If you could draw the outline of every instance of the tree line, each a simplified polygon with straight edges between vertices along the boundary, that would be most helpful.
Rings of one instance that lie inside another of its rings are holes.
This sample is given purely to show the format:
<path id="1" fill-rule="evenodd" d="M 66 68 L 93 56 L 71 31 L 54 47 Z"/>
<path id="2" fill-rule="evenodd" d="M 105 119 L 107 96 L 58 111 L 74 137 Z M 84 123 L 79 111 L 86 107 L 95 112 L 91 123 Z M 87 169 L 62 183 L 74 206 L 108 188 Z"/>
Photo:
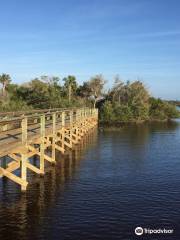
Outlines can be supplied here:
<path id="1" fill-rule="evenodd" d="M 0 111 L 13 111 L 35 109 L 78 107 L 82 107 L 86 106 L 91 107 L 99 107 L 100 121 L 106 123 L 127 122 L 153 120 L 165 120 L 177 117 L 179 117 L 179 113 L 173 103 L 170 103 L 159 98 L 152 97 L 144 84 L 140 80 L 122 82 L 118 76 L 115 77 L 112 88 L 105 92 L 105 87 L 106 81 L 102 75 L 97 75 L 92 77 L 88 80 L 83 82 L 82 84 L 78 84 L 76 77 L 72 75 L 70 75 L 61 79 L 57 76 L 42 76 L 38 78 L 35 78 L 23 84 L 13 84 L 10 75 L 6 74 L 0 74 L 0 82 L 2 86 L 0 97 Z"/>
<path id="2" fill-rule="evenodd" d="M 177 110 L 175 105 L 161 99 L 152 97 L 146 87 L 142 82 L 138 80 L 131 82 L 130 81 L 124 82 L 119 79 L 119 77 L 116 77 L 114 85 L 107 95 L 106 101 L 104 103 L 101 107 L 101 121 L 109 123 L 118 122 L 133 122 L 158 120 L 162 121 L 170 119 L 179 117 L 179 111 Z"/>
<path id="3" fill-rule="evenodd" d="M 93 77 L 87 81 L 85 81 L 82 85 L 78 85 L 77 80 L 75 76 L 70 75 L 61 79 L 57 76 L 42 76 L 38 78 L 35 78 L 25 83 L 21 84 L 14 84 L 9 74 L 4 74 L 4 73 L 0 75 L 0 83 L 2 87 L 0 95 L 0 111 L 12 111 L 34 109 L 38 109 L 74 107 L 90 106 L 95 107 L 96 105 L 97 99 L 101 96 L 103 89 L 105 81 L 102 75 L 98 75 Z"/>

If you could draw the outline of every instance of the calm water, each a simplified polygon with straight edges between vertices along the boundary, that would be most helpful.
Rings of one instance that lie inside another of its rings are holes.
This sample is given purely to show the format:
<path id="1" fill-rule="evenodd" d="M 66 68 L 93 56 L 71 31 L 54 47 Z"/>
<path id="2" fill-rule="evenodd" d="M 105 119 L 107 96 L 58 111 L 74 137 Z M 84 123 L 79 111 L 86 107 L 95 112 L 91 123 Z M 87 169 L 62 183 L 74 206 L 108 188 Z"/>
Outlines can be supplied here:
<path id="1" fill-rule="evenodd" d="M 6 179 L 0 180 L 0 239 L 7 240 L 41 239 L 64 240 L 96 240 L 121 239 L 125 240 L 137 239 L 134 232 L 134 228 L 138 226 L 150 228 L 167 228 L 174 229 L 175 233 L 170 236 L 153 236 L 149 239 L 180 239 L 180 120 L 172 123 L 165 123 L 124 127 L 120 130 L 116 131 L 101 131 L 88 137 L 70 154 L 63 157 L 58 156 L 59 160 L 56 167 L 49 167 L 44 178 L 40 178 L 34 174 L 29 176 L 31 184 L 26 194 L 21 194 L 17 185 Z M 148 239 L 146 235 L 137 238 L 140 239 Z"/>

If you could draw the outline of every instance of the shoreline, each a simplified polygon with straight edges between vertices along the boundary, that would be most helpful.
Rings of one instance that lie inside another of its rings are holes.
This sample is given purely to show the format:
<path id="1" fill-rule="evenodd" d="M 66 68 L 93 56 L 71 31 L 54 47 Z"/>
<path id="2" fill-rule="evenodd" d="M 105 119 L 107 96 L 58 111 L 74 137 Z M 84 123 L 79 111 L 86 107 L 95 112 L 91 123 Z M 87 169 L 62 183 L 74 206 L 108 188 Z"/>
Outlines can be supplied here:
<path id="1" fill-rule="evenodd" d="M 100 128 L 117 128 L 115 129 L 119 128 L 129 125 L 139 125 L 147 123 L 147 124 L 152 123 L 166 123 L 173 122 L 173 119 L 157 120 L 159 119 L 151 119 L 149 120 L 130 121 L 126 121 L 116 122 L 111 121 L 111 122 L 106 121 L 100 122 L 102 121 L 99 121 L 98 126 Z M 179 119 L 178 117 L 177 119 Z"/>

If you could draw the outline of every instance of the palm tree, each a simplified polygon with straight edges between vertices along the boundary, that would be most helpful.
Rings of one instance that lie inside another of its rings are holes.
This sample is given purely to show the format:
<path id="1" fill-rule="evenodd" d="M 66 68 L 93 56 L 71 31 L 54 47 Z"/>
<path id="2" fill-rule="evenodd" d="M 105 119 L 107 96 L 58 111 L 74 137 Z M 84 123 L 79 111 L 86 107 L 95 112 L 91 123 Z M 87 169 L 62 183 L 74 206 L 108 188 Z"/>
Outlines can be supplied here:
<path id="1" fill-rule="evenodd" d="M 6 89 L 7 85 L 11 82 L 11 78 L 9 74 L 4 74 L 4 72 L 1 76 L 0 74 L 0 82 L 2 85 L 2 95 L 5 96 L 6 94 Z"/>
<path id="2" fill-rule="evenodd" d="M 77 87 L 76 79 L 75 76 L 72 76 L 70 75 L 62 80 L 65 82 L 64 85 L 64 86 L 68 93 L 68 97 L 69 103 L 71 102 L 72 94 L 72 93 L 76 91 Z"/>

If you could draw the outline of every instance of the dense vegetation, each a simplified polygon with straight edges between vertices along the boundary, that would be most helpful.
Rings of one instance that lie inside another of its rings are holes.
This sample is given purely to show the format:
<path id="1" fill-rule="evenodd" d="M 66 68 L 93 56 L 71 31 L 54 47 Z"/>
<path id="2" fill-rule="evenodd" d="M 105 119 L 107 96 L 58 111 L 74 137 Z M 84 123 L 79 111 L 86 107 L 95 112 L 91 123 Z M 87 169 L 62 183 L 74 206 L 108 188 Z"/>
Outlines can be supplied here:
<path id="1" fill-rule="evenodd" d="M 51 76 L 41 76 L 40 78 L 36 78 L 28 82 L 24 83 L 20 85 L 12 83 L 11 78 L 8 74 L 2 74 L 0 77 L 0 82 L 2 86 L 0 97 L 0 111 L 12 111 L 34 109 L 60 108 L 72 107 L 91 106 L 95 106 L 96 102 L 102 91 L 104 84 L 102 75 L 95 76 L 88 81 L 78 86 L 75 76 L 68 76 L 62 79 L 61 81 L 59 77 Z"/>
<path id="2" fill-rule="evenodd" d="M 131 82 L 127 81 L 128 82 L 124 83 L 117 78 L 116 77 L 115 83 L 113 87 L 109 92 L 107 96 L 107 100 L 101 107 L 100 113 L 100 117 L 101 122 L 111 123 L 122 122 L 135 122 L 151 120 L 167 120 L 173 118 L 179 117 L 179 113 L 176 108 L 176 106 L 165 101 L 151 97 L 148 91 L 142 82 L 138 81 Z"/>
<path id="3" fill-rule="evenodd" d="M 112 88 L 106 94 L 104 91 L 104 86 L 106 82 L 101 74 L 93 77 L 88 81 L 84 82 L 82 85 L 78 85 L 75 76 L 68 76 L 60 80 L 60 77 L 50 76 L 41 76 L 40 78 L 36 78 L 26 83 L 20 85 L 12 83 L 11 78 L 8 74 L 2 74 L 0 77 L 0 81 L 2 88 L 0 95 L 0 111 L 11 111 L 35 109 L 57 108 L 90 106 L 99 108 L 100 118 L 101 122 L 109 123 L 138 121 L 151 120 L 165 120 L 180 116 L 176 109 L 175 105 L 162 100 L 151 97 L 148 91 L 141 81 L 125 82 L 120 81 L 118 77 L 115 78 L 115 82 Z"/>

